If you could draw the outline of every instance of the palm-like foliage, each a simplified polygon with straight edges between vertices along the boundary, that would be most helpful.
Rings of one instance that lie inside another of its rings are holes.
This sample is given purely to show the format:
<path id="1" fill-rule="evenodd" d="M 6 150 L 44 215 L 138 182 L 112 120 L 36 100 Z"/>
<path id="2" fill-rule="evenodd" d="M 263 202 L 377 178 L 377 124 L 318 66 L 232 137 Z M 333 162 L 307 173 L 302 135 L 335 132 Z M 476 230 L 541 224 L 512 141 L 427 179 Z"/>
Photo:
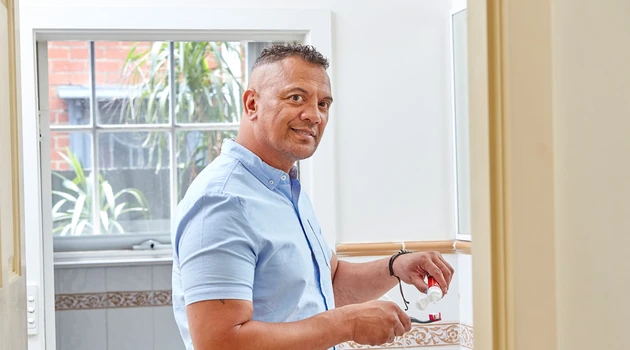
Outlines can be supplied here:
<path id="1" fill-rule="evenodd" d="M 240 64 L 239 71 L 243 71 L 243 47 L 242 43 L 220 42 L 174 42 L 173 59 L 175 85 L 173 90 L 168 72 L 170 44 L 163 42 L 155 42 L 146 50 L 140 50 L 136 45 L 130 50 L 125 63 L 124 74 L 129 83 L 137 87 L 122 109 L 120 122 L 138 124 L 169 123 L 170 91 L 175 93 L 174 119 L 177 124 L 185 125 L 192 123 L 239 123 L 242 110 L 241 97 L 243 93 L 244 77 L 238 72 L 233 72 L 234 63 Z M 203 132 L 191 130 L 176 133 L 176 155 L 177 167 L 180 173 L 179 189 L 186 187 L 201 169 L 217 156 L 223 139 L 235 135 L 234 131 Z M 166 134 L 159 132 L 149 132 L 142 146 L 149 148 L 149 161 L 155 163 L 156 172 L 162 167 L 162 152 L 168 151 Z"/>
<path id="2" fill-rule="evenodd" d="M 74 172 L 75 177 L 71 180 L 57 172 L 51 173 L 61 180 L 64 191 L 53 190 L 52 195 L 59 198 L 52 207 L 53 227 L 53 234 L 64 235 L 80 235 L 88 232 L 93 233 L 93 222 L 92 218 L 93 198 L 92 182 L 93 170 L 87 177 L 80 161 L 67 149 L 67 155 L 60 152 L 60 156 L 65 160 Z M 101 232 L 108 233 L 124 233 L 125 230 L 120 220 L 130 213 L 141 213 L 146 220 L 149 213 L 149 206 L 145 197 L 141 191 L 133 188 L 125 188 L 114 193 L 112 186 L 99 173 L 99 199 L 98 222 Z M 135 199 L 136 204 L 124 200 L 130 197 Z"/>

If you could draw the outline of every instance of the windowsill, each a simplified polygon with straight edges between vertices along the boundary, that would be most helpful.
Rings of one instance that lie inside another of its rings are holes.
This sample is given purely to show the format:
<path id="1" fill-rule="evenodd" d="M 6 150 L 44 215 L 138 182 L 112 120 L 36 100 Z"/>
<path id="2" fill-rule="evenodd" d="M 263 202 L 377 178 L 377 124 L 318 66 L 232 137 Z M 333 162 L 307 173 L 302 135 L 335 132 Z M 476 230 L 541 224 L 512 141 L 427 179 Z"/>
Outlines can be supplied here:
<path id="1" fill-rule="evenodd" d="M 171 249 L 161 249 L 157 250 L 151 250 L 145 251 L 127 250 L 94 251 L 74 252 L 55 252 L 53 256 L 54 266 L 56 268 L 96 267 L 154 265 L 167 265 L 172 263 L 172 253 Z"/>
<path id="2" fill-rule="evenodd" d="M 472 235 L 470 234 L 462 234 L 458 233 L 456 236 L 457 241 L 458 240 L 471 242 L 472 240 Z"/>

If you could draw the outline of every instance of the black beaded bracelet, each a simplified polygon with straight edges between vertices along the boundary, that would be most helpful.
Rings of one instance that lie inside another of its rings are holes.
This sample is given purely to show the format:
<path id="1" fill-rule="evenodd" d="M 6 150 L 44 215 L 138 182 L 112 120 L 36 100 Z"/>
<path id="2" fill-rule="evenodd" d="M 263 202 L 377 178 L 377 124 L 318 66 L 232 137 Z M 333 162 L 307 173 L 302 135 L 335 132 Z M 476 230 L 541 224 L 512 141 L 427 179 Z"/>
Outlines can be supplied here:
<path id="1" fill-rule="evenodd" d="M 393 268 L 393 264 L 396 258 L 398 258 L 400 255 L 412 253 L 413 252 L 403 249 L 402 249 L 390 257 L 389 264 L 389 272 L 390 276 L 396 277 L 398 280 L 399 287 L 401 295 L 405 305 L 405 311 L 409 310 L 408 304 L 410 303 L 406 299 L 404 295 L 400 278 L 394 274 Z"/>

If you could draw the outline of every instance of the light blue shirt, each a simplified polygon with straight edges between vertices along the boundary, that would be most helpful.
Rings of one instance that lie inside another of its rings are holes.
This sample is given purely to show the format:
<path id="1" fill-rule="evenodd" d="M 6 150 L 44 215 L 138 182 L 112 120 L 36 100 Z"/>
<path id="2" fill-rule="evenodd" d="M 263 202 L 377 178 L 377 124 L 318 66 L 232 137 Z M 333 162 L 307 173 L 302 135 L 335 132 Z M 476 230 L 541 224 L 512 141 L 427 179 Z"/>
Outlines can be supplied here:
<path id="1" fill-rule="evenodd" d="M 223 144 L 221 154 L 196 177 L 178 206 L 172 234 L 173 250 L 173 305 L 175 318 L 187 349 L 193 350 L 185 309 L 187 305 L 204 300 L 225 299 L 237 299 L 253 301 L 253 320 L 268 322 L 289 322 L 304 319 L 333 308 L 334 302 L 330 263 L 332 252 L 324 240 L 308 196 L 301 190 L 295 166 L 289 173 L 273 168 L 247 149 L 232 140 L 226 140 Z"/>

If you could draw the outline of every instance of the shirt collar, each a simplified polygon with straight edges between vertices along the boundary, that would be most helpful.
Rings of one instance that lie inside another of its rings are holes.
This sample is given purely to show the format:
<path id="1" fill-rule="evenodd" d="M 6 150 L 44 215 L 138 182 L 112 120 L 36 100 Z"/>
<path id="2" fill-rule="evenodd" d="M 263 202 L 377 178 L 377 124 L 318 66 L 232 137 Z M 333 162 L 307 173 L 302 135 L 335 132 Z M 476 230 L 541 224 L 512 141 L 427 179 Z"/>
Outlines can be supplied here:
<path id="1" fill-rule="evenodd" d="M 273 190 L 281 183 L 289 183 L 290 179 L 297 179 L 297 167 L 293 166 L 288 174 L 280 169 L 275 168 L 264 162 L 263 162 L 261 158 L 243 146 L 239 144 L 232 139 L 225 139 L 223 142 L 221 152 L 233 157 L 243 164 L 247 170 L 251 172 L 258 180 L 271 190 Z"/>

